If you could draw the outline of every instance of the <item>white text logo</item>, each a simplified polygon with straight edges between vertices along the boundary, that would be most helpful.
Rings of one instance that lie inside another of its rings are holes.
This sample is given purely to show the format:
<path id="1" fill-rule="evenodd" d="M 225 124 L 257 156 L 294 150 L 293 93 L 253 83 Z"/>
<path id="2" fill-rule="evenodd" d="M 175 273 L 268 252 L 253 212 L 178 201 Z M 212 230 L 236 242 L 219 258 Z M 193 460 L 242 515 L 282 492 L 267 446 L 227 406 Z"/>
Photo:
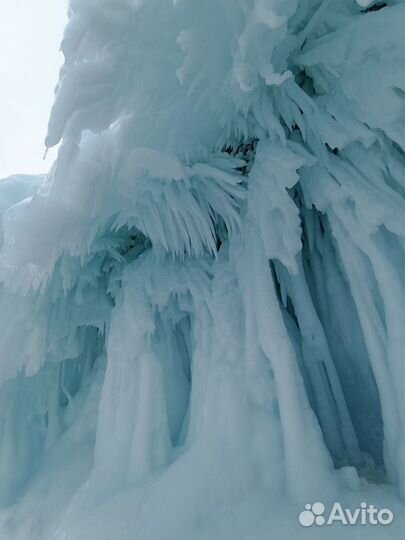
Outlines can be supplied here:
<path id="1" fill-rule="evenodd" d="M 351 509 L 347 508 L 343 508 L 339 502 L 335 502 L 327 516 L 325 514 L 325 505 L 321 502 L 305 505 L 305 510 L 300 513 L 298 518 L 301 525 L 307 527 L 314 525 L 318 526 L 331 525 L 335 523 L 339 523 L 343 525 L 353 525 L 357 524 L 366 525 L 387 525 L 391 523 L 394 518 L 393 512 L 387 508 L 379 509 L 372 504 L 368 505 L 364 502 L 361 503 L 359 508 Z"/>

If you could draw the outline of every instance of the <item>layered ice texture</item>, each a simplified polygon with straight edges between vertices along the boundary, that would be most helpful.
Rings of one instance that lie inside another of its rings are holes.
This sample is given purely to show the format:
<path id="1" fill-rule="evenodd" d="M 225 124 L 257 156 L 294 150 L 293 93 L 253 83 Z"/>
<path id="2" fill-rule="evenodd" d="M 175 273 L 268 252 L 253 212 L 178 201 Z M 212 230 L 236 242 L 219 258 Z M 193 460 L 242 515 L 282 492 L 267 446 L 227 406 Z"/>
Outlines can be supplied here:
<path id="1" fill-rule="evenodd" d="M 304 538 L 401 538 L 403 514 L 405 300 L 404 296 L 404 99 L 405 95 L 404 18 L 403 1 L 334 0 L 71 0 L 62 46 L 64 58 L 45 145 L 60 145 L 57 160 L 46 177 L 15 176 L 0 182 L 1 243 L 0 283 L 0 538 L 10 540 L 288 540 Z M 388 527 L 301 527 L 296 519 L 304 504 L 319 500 L 357 506 L 363 501 L 392 509 L 396 518 Z"/>

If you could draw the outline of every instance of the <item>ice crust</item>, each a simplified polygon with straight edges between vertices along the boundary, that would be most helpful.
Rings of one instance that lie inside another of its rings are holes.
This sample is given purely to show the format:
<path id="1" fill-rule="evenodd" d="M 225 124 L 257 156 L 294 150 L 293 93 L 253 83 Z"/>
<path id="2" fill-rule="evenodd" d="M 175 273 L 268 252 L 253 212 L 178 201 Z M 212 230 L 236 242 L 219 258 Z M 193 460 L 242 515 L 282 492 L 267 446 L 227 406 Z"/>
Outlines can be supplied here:
<path id="1" fill-rule="evenodd" d="M 45 177 L 16 176 L 0 181 L 0 540 L 142 540 L 365 539 L 376 533 L 367 526 L 305 529 L 296 520 L 305 503 L 319 500 L 357 506 L 363 501 L 394 510 L 394 524 L 376 531 L 385 539 L 403 536 L 405 291 L 404 280 L 404 103 L 405 89 L 404 14 L 403 1 L 323 0 L 70 0 L 69 20 L 61 46 L 65 57 L 50 118 L 46 146 L 60 145 L 56 162 Z"/>

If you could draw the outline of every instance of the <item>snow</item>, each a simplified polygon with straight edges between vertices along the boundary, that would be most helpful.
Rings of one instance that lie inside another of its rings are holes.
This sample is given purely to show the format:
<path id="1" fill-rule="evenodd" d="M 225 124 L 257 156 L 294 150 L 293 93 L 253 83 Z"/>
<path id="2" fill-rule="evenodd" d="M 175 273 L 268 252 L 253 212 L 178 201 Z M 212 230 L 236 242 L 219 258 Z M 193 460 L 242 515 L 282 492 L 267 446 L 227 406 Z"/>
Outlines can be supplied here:
<path id="1" fill-rule="evenodd" d="M 0 272 L 0 538 L 10 540 L 109 540 L 335 539 L 396 538 L 403 536 L 405 287 L 402 270 L 404 261 L 404 99 L 403 2 L 388 1 L 385 6 L 355 1 L 227 0 L 136 0 L 71 0 L 69 21 L 61 44 L 65 59 L 50 118 L 46 146 L 59 145 L 57 160 L 45 177 L 14 176 L 0 182 L 1 241 Z M 354 509 L 363 501 L 395 512 L 391 526 L 355 526 L 301 527 L 297 519 L 305 504 L 321 500 L 331 507 L 335 501 Z"/>

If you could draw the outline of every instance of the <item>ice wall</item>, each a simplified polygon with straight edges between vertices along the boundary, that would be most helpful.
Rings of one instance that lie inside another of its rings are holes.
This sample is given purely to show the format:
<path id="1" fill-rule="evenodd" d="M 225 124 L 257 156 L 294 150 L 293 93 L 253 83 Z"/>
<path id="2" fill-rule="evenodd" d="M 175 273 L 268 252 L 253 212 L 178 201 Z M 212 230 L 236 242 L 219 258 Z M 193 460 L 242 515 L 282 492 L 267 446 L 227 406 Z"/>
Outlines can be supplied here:
<path id="1" fill-rule="evenodd" d="M 305 538 L 295 519 L 304 502 L 319 499 L 356 501 L 374 499 L 401 509 L 404 445 L 404 125 L 404 13 L 402 1 L 304 0 L 71 0 L 62 49 L 65 56 L 46 138 L 48 148 L 62 141 L 56 162 L 45 178 L 16 177 L 0 182 L 0 206 L 4 241 L 0 257 L 0 505 L 0 539 L 138 539 Z M 400 519 L 385 531 L 386 537 L 398 537 Z M 356 532 L 358 538 L 368 538 L 368 527 Z"/>

